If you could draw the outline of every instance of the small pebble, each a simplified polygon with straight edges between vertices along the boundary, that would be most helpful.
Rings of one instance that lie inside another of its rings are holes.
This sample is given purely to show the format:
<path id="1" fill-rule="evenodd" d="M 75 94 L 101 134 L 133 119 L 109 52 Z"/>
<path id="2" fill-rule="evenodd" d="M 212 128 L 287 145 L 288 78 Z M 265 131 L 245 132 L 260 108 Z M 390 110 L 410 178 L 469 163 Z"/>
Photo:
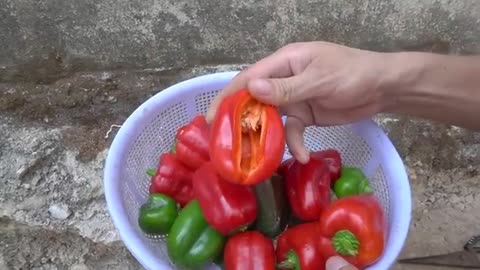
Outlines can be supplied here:
<path id="1" fill-rule="evenodd" d="M 68 218 L 70 216 L 71 212 L 68 207 L 64 205 L 54 204 L 50 206 L 48 210 L 50 214 L 52 217 L 60 220 L 64 220 Z"/>
<path id="2" fill-rule="evenodd" d="M 89 269 L 88 266 L 82 263 L 80 263 L 78 264 L 72 265 L 71 270 L 87 270 Z"/>
<path id="3" fill-rule="evenodd" d="M 31 184 L 34 186 L 36 186 L 41 179 L 41 175 L 38 173 L 34 175 L 31 180 Z"/>
<path id="4" fill-rule="evenodd" d="M 107 81 L 105 80 L 111 80 L 113 76 L 111 73 L 107 72 L 103 72 L 101 76 L 101 80 Z"/>
<path id="5" fill-rule="evenodd" d="M 16 174 L 18 178 L 22 178 L 26 173 L 28 169 L 29 168 L 25 165 L 22 165 L 16 172 Z"/>

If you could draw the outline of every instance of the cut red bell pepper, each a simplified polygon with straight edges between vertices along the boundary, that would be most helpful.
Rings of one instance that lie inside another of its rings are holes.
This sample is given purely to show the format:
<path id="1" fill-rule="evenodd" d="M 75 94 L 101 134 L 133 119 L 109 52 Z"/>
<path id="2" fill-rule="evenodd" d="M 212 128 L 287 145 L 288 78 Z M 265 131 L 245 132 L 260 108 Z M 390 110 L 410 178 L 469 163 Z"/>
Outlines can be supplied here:
<path id="1" fill-rule="evenodd" d="M 157 169 L 151 180 L 150 193 L 161 193 L 169 196 L 175 199 L 182 207 L 188 203 L 189 201 L 193 199 L 193 192 L 191 180 L 192 178 L 192 171 L 183 165 L 174 154 L 169 152 L 161 155 L 160 158 Z"/>
<path id="2" fill-rule="evenodd" d="M 269 178 L 277 169 L 281 162 L 285 148 L 285 133 L 280 114 L 273 106 L 261 103 L 252 97 L 247 89 L 243 89 L 225 98 L 221 103 L 212 122 L 210 148 L 210 157 L 215 168 L 222 177 L 231 182 L 246 185 L 254 185 Z"/>
<path id="3" fill-rule="evenodd" d="M 318 219 L 325 208 L 330 202 L 331 191 L 330 186 L 330 173 L 324 160 L 314 158 L 310 158 L 307 164 L 302 164 L 295 159 L 283 172 L 283 175 L 285 183 L 287 194 L 293 213 L 299 218 L 304 221 L 309 221 L 318 220 Z"/>
<path id="4" fill-rule="evenodd" d="M 293 226 L 282 233 L 279 237 L 277 243 L 276 255 L 278 263 L 277 267 L 281 269 L 310 270 L 324 270 L 326 261 L 329 257 L 335 255 L 335 251 L 327 238 L 320 237 L 318 222 L 309 222 Z M 321 245 L 324 249 L 318 249 Z"/>
<path id="5" fill-rule="evenodd" d="M 353 264 L 359 268 L 363 268 L 376 262 L 383 253 L 385 247 L 387 223 L 381 206 L 377 199 L 372 195 L 353 195 L 336 200 L 325 209 L 322 214 L 319 221 L 319 230 L 322 236 L 331 239 L 332 245 L 335 249 L 337 253 L 350 260 Z"/>
<path id="6" fill-rule="evenodd" d="M 194 196 L 198 201 L 204 213 L 206 220 L 211 226 L 224 235 L 229 235 L 245 228 L 255 221 L 257 214 L 257 202 L 255 194 L 251 187 L 232 183 L 227 181 L 217 174 L 214 167 L 211 162 L 207 162 L 198 169 L 194 174 L 192 180 L 193 184 Z"/>
<path id="7" fill-rule="evenodd" d="M 176 154 L 179 160 L 188 167 L 195 170 L 209 160 L 209 128 L 205 118 L 203 115 L 197 115 L 192 121 L 178 129 L 176 135 Z"/>
<path id="8" fill-rule="evenodd" d="M 246 231 L 234 235 L 229 238 L 224 249 L 224 262 L 225 270 L 276 270 L 276 261 L 274 247 L 271 239 L 266 237 L 258 231 Z"/>
<path id="9" fill-rule="evenodd" d="M 334 149 L 328 149 L 324 150 L 321 150 L 311 153 L 311 158 L 321 159 L 325 161 L 329 169 L 331 178 L 331 183 L 332 185 L 337 181 L 341 174 L 342 165 L 342 161 L 340 152 Z"/>

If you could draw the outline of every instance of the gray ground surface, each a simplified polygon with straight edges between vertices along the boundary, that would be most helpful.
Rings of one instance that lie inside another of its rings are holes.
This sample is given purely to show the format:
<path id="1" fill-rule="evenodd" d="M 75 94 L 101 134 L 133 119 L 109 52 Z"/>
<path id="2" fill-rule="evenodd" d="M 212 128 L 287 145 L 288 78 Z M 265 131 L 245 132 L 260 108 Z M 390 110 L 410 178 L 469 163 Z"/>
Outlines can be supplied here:
<path id="1" fill-rule="evenodd" d="M 105 135 L 111 124 L 121 124 L 131 109 L 154 92 L 152 86 L 166 86 L 180 79 L 217 70 L 229 70 L 229 67 L 188 70 L 177 78 L 131 73 L 89 73 L 62 80 L 46 88 L 46 93 L 70 84 L 74 87 L 77 94 L 58 99 L 52 94 L 52 114 L 43 114 L 41 106 L 31 106 L 28 111 L 17 110 L 0 116 L 0 171 L 2 182 L 0 192 L 0 269 L 136 269 L 140 267 L 121 243 L 107 213 L 102 187 L 102 172 L 104 160 L 111 137 L 105 140 Z M 382 116 L 377 119 L 387 132 L 404 159 L 408 168 L 414 196 L 413 220 L 408 241 L 401 257 L 435 254 L 459 249 L 470 236 L 478 232 L 479 191 L 480 135 L 457 128 L 444 126 L 424 121 L 388 116 Z M 398 266 L 394 269 L 415 269 L 412 267 Z M 79 104 L 66 109 L 63 104 Z M 18 95 L 12 102 L 25 97 Z"/>
<path id="2" fill-rule="evenodd" d="M 204 1 L 72 0 L 39 1 L 29 0 L 0 0 L 0 269 L 140 269 L 138 265 L 120 241 L 106 210 L 101 177 L 104 161 L 111 139 L 104 136 L 112 124 L 121 124 L 136 107 L 160 89 L 178 81 L 204 73 L 240 68 L 238 63 L 250 63 L 291 41 L 326 40 L 363 48 L 385 51 L 416 50 L 458 54 L 480 53 L 480 1 L 414 0 L 397 1 L 391 0 L 334 1 L 324 0 L 253 1 L 209 0 Z M 377 120 L 388 132 L 408 167 L 414 198 L 414 213 L 409 238 L 401 257 L 436 254 L 460 249 L 470 236 L 478 233 L 480 134 L 419 120 L 384 115 Z M 431 269 L 425 267 L 395 266 L 394 269 Z"/>

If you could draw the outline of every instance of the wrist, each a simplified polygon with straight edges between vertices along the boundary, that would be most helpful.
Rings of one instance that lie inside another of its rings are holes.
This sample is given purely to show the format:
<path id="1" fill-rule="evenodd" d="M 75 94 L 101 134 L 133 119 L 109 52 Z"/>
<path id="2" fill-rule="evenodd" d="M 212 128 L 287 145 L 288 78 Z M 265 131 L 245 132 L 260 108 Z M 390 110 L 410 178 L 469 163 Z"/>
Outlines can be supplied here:
<path id="1" fill-rule="evenodd" d="M 452 56 L 428 53 L 404 52 L 406 53 L 396 53 L 384 54 L 384 71 L 379 75 L 381 83 L 379 87 L 382 98 L 382 112 L 407 114 L 432 120 L 479 130 L 480 124 L 476 117 L 480 114 L 479 106 L 480 102 L 480 75 L 480 56 Z"/>
<path id="2" fill-rule="evenodd" d="M 434 56 L 431 54 L 416 52 L 400 52 L 396 53 L 383 53 L 383 69 L 381 78 L 379 84 L 379 89 L 382 97 L 381 102 L 382 112 L 402 112 L 402 110 L 410 106 L 410 101 L 419 97 L 427 97 L 432 93 L 428 93 L 428 83 L 425 79 L 435 65 Z"/>

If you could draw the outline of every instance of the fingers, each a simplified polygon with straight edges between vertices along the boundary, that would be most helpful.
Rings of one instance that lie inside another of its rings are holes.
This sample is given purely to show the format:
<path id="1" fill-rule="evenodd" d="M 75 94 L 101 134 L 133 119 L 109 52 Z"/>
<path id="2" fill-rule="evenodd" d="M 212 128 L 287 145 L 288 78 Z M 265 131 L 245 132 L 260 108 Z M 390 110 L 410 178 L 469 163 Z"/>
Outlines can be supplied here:
<path id="1" fill-rule="evenodd" d="M 304 145 L 304 140 L 303 135 L 305 128 L 305 123 L 297 117 L 288 116 L 285 125 L 286 139 L 288 147 L 290 151 L 294 158 L 300 162 L 300 163 L 305 164 L 308 162 L 310 157 L 309 152 Z"/>
<path id="2" fill-rule="evenodd" d="M 213 119 L 220 102 L 227 96 L 242 88 L 246 88 L 248 83 L 251 79 L 279 77 L 285 77 L 293 75 L 290 68 L 290 54 L 282 53 L 278 51 L 259 61 L 249 68 L 237 74 L 233 79 L 215 98 L 212 102 L 206 116 L 207 121 L 209 122 Z"/>
<path id="3" fill-rule="evenodd" d="M 253 96 L 257 99 L 265 103 L 278 106 L 296 102 L 302 101 L 309 97 L 309 93 L 307 93 L 308 74 L 306 71 L 299 74 L 288 78 L 263 79 L 252 79 L 248 84 L 248 88 Z"/>
<path id="4" fill-rule="evenodd" d="M 350 264 L 340 256 L 333 256 L 328 259 L 326 263 L 326 270 L 358 270 L 358 269 Z"/>

